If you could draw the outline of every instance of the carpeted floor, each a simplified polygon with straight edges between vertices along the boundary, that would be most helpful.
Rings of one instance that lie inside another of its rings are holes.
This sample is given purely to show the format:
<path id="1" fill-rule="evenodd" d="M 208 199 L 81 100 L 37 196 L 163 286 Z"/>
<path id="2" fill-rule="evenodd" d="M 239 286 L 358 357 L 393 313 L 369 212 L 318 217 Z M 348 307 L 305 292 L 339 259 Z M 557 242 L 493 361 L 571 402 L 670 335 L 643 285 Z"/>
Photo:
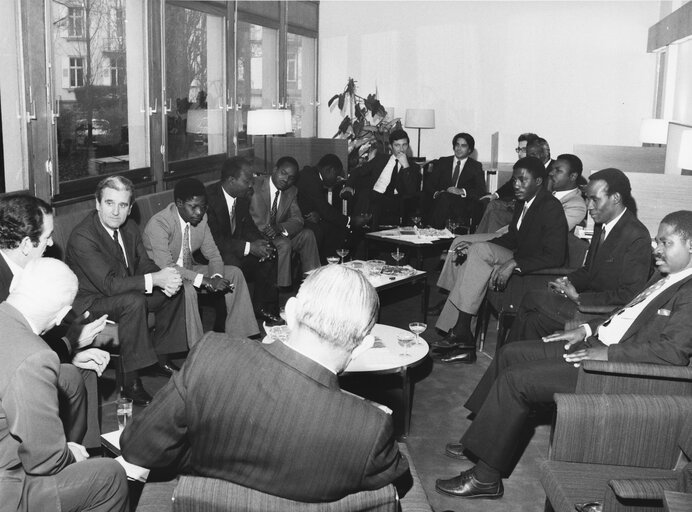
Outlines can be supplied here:
<path id="1" fill-rule="evenodd" d="M 444 454 L 444 447 L 447 442 L 458 440 L 469 424 L 463 404 L 488 365 L 494 352 L 496 329 L 492 320 L 485 348 L 474 365 L 445 365 L 432 356 L 411 372 L 415 382 L 410 435 L 405 439 L 434 511 L 541 511 L 544 507 L 545 496 L 538 480 L 538 464 L 548 456 L 549 426 L 544 424 L 536 428 L 522 456 L 510 478 L 505 480 L 505 496 L 499 500 L 466 500 L 444 496 L 435 491 L 435 479 L 448 478 L 469 467 L 471 463 L 448 458 Z M 422 319 L 420 298 L 414 290 L 401 287 L 382 294 L 380 322 L 406 329 L 409 322 Z M 117 397 L 114 389 L 113 372 L 109 369 L 99 385 L 102 398 L 102 432 L 117 429 L 114 401 Z M 397 384 L 390 379 L 381 381 L 345 382 L 344 387 L 357 389 L 366 386 L 374 398 L 398 408 L 398 393 L 394 390 Z M 438 273 L 433 271 L 429 274 L 430 303 L 434 304 L 441 296 L 435 286 Z M 153 393 L 165 384 L 165 378 L 144 378 L 145 386 Z M 434 330 L 435 316 L 428 319 L 429 327 L 422 337 L 429 341 L 442 336 Z M 210 315 L 204 314 L 205 327 L 214 321 Z M 426 268 L 434 266 L 435 262 L 426 262 Z M 397 415 L 397 428 L 401 426 Z M 288 295 L 282 294 L 284 302 Z"/>

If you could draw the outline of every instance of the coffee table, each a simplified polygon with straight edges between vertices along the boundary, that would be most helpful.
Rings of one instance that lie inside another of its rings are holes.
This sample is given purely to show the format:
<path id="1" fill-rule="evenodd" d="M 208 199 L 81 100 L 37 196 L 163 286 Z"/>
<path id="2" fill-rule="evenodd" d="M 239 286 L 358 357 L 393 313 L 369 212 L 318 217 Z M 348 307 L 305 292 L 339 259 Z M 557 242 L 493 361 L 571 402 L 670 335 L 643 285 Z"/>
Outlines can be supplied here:
<path id="1" fill-rule="evenodd" d="M 448 247 L 456 236 L 447 230 L 443 230 L 404 228 L 395 227 L 397 228 L 388 229 L 374 232 L 366 233 L 365 238 L 366 242 L 365 246 L 366 258 L 368 257 L 369 249 L 369 244 L 374 241 L 399 246 L 413 248 L 416 254 L 416 268 L 421 269 L 423 262 L 423 249 L 429 247 Z"/>

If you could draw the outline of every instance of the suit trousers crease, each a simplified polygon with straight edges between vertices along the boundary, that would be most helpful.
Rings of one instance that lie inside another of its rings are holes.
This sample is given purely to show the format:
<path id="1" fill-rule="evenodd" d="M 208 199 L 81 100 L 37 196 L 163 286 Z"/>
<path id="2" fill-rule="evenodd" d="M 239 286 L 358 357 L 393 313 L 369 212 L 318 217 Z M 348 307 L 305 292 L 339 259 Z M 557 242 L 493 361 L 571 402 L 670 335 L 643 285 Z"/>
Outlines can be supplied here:
<path id="1" fill-rule="evenodd" d="M 489 202 L 478 226 L 476 232 L 479 233 L 489 233 L 494 232 L 510 223 L 513 215 L 514 201 L 505 201 L 500 199 L 496 199 Z"/>
<path id="2" fill-rule="evenodd" d="M 473 315 L 477 314 L 488 287 L 490 277 L 494 268 L 503 264 L 513 258 L 513 252 L 503 247 L 487 242 L 473 243 L 469 248 L 466 261 L 458 268 L 456 279 L 436 324 L 437 329 L 447 332 L 456 324 L 460 311 Z"/>
<path id="3" fill-rule="evenodd" d="M 566 297 L 559 295 L 548 289 L 529 290 L 523 298 L 510 332 L 510 341 L 533 339 L 537 339 L 555 332 L 564 329 L 565 323 L 573 319 L 578 310 L 577 305 Z"/>
<path id="4" fill-rule="evenodd" d="M 277 282 L 278 286 L 285 287 L 292 285 L 291 261 L 291 253 L 296 252 L 300 255 L 303 273 L 312 270 L 320 266 L 319 255 L 317 248 L 317 244 L 313 232 L 308 229 L 303 229 L 291 237 L 278 236 L 272 242 L 277 250 L 277 261 L 278 269 Z"/>
<path id="5" fill-rule="evenodd" d="M 461 265 L 455 264 L 456 255 L 452 248 L 461 242 L 475 243 L 478 242 L 486 242 L 501 235 L 494 233 L 476 234 L 472 234 L 457 236 L 452 243 L 448 252 L 447 252 L 444 264 L 437 282 L 437 286 L 441 288 L 449 291 L 453 289 Z"/>
<path id="6" fill-rule="evenodd" d="M 248 277 L 254 278 L 254 288 L 252 302 L 254 309 L 257 310 L 271 305 L 278 304 L 279 297 L 277 284 L 278 272 L 278 265 L 277 258 L 268 259 L 263 261 L 252 255 L 246 255 L 240 262 L 239 266 L 248 281 Z"/>
<path id="7" fill-rule="evenodd" d="M 530 410 L 536 404 L 552 402 L 554 393 L 573 393 L 576 388 L 578 369 L 563 360 L 564 347 L 562 342 L 546 343 L 539 340 L 514 342 L 501 348 L 464 406 L 476 415 L 471 425 L 461 439 L 462 444 L 480 459 L 505 474 L 509 474 L 521 447 L 519 442 L 526 427 L 526 421 Z"/>
<path id="8" fill-rule="evenodd" d="M 35 479 L 54 479 L 54 484 L 57 489 L 62 512 L 75 512 L 85 510 L 99 512 L 120 512 L 128 510 L 128 486 L 124 471 L 120 464 L 113 459 L 103 458 L 97 458 L 71 464 L 57 474 L 51 477 L 31 477 Z M 29 499 L 28 511 L 34 510 L 31 506 L 31 499 Z"/>

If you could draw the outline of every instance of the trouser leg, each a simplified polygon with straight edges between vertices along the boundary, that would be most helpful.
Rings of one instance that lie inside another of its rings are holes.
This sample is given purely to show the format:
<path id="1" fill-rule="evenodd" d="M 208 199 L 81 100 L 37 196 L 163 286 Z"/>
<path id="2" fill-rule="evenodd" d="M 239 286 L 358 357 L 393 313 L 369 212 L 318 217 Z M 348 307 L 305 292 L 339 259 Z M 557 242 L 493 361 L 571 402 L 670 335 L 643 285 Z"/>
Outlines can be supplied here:
<path id="1" fill-rule="evenodd" d="M 66 440 L 82 444 L 87 428 L 87 412 L 88 408 L 87 399 L 87 394 L 84 380 L 78 368 L 71 364 L 64 363 L 60 365 L 60 372 L 58 376 L 58 392 L 60 417 L 62 421 L 65 432 Z"/>

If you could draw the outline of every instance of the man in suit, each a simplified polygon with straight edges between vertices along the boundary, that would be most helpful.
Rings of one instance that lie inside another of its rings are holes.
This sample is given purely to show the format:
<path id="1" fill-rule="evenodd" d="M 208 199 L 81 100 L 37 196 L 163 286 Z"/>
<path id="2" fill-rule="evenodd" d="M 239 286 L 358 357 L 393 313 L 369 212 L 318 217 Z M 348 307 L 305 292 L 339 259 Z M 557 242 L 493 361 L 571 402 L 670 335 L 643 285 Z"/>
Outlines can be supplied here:
<path id="1" fill-rule="evenodd" d="M 516 268 L 526 272 L 562 265 L 566 257 L 567 237 L 567 222 L 560 202 L 545 189 L 546 169 L 537 158 L 527 157 L 516 161 L 513 171 L 515 195 L 518 201 L 508 233 L 488 242 L 461 242 L 452 250 L 458 253 L 467 252 L 467 259 L 459 268 L 457 277 L 441 312 L 436 327 L 449 332 L 446 337 L 433 345 L 442 348 L 457 348 L 443 358 L 443 362 L 454 363 L 471 363 L 475 361 L 475 342 L 470 327 L 472 317 L 476 315 L 488 287 L 503 289 Z"/>
<path id="2" fill-rule="evenodd" d="M 177 270 L 171 267 L 161 269 L 147 256 L 138 227 L 132 222 L 127 222 L 134 202 L 134 187 L 129 179 L 118 176 L 109 176 L 98 184 L 96 192 L 96 210 L 90 213 L 72 231 L 66 248 L 66 260 L 79 279 L 79 289 L 74 305 L 77 311 L 89 310 L 97 316 L 104 314 L 117 323 L 124 376 L 123 395 L 132 399 L 135 404 L 145 406 L 152 398 L 142 385 L 139 373 L 147 367 L 169 377 L 176 369 L 167 355 L 186 351 L 188 344 L 186 333 L 183 294 L 178 292 L 183 282 Z M 149 336 L 147 317 L 149 312 L 154 312 L 156 321 L 153 337 Z"/>
<path id="3" fill-rule="evenodd" d="M 445 454 L 455 458 L 466 458 L 465 451 L 473 453 L 479 460 L 475 466 L 453 478 L 437 480 L 437 491 L 454 496 L 497 498 L 503 495 L 502 476 L 510 474 L 528 415 L 535 405 L 552 402 L 554 393 L 574 393 L 576 386 L 579 365 L 584 359 L 688 366 L 692 349 L 692 242 L 692 211 L 679 211 L 667 215 L 661 222 L 656 239 L 657 246 L 654 252 L 658 273 L 648 282 L 649 286 L 624 307 L 604 322 L 594 321 L 570 331 L 556 333 L 541 340 L 514 342 L 502 347 L 464 407 L 475 413 L 475 419 L 459 443 L 448 443 Z"/>
<path id="4" fill-rule="evenodd" d="M 115 460 L 101 458 L 89 460 L 88 452 L 81 444 L 66 440 L 59 414 L 58 381 L 61 370 L 58 357 L 38 335 L 59 323 L 75 297 L 78 285 L 76 277 L 64 263 L 51 258 L 39 258 L 29 262 L 16 280 L 12 292 L 0 306 L 0 392 L 0 510 L 9 512 L 22 511 L 65 510 L 128 511 L 128 490 L 125 472 Z"/>
<path id="5" fill-rule="evenodd" d="M 179 272 L 183 280 L 188 345 L 192 346 L 203 336 L 203 329 L 198 307 L 197 289 L 205 288 L 208 292 L 223 295 L 226 307 L 225 332 L 236 336 L 245 337 L 260 334 L 253 312 L 250 294 L 242 272 L 238 267 L 225 265 L 209 229 L 206 216 L 207 206 L 206 189 L 198 179 L 186 178 L 176 183 L 174 190 L 174 201 L 150 219 L 143 232 L 143 242 L 149 256 L 160 268 L 173 267 Z M 208 263 L 201 265 L 194 260 L 194 253 L 199 250 Z"/>
<path id="6" fill-rule="evenodd" d="M 512 179 L 508 179 L 496 192 L 482 196 L 480 201 L 489 200 L 482 217 L 476 229 L 476 233 L 493 233 L 507 226 L 511 220 L 514 209 L 515 200 Z M 518 138 L 518 144 L 515 150 L 519 158 L 523 158 L 527 156 L 526 151 L 527 145 L 539 137 L 536 134 L 528 132 L 521 134 Z"/>
<path id="7" fill-rule="evenodd" d="M 438 159 L 433 165 L 433 170 L 425 180 L 423 185 L 424 213 L 428 223 L 435 228 L 443 228 L 449 218 L 476 218 L 481 210 L 480 197 L 486 194 L 485 177 L 481 164 L 470 156 L 475 148 L 475 140 L 469 133 L 457 133 L 453 139 L 453 147 L 454 155 Z"/>
<path id="8" fill-rule="evenodd" d="M 90 448 L 99 447 L 98 402 L 96 377 L 101 375 L 110 358 L 108 353 L 95 347 L 89 347 L 97 334 L 103 330 L 106 320 L 106 315 L 85 325 L 85 320 L 88 314 L 79 316 L 69 310 L 61 324 L 42 334 L 42 338 L 57 354 L 61 363 L 58 378 L 59 399 L 61 403 L 61 417 L 66 428 L 67 440 L 86 444 Z M 53 220 L 52 207 L 33 195 L 19 194 L 0 199 L 0 302 L 6 300 L 14 283 L 24 271 L 29 262 L 42 257 L 47 247 L 52 246 Z"/>
<path id="9" fill-rule="evenodd" d="M 341 194 L 355 193 L 355 203 L 354 210 L 357 215 L 366 214 L 372 215 L 372 226 L 377 227 L 383 225 L 397 225 L 410 214 L 413 207 L 413 203 L 418 197 L 420 189 L 420 169 L 418 165 L 408 160 L 407 153 L 409 145 L 409 137 L 404 130 L 399 129 L 391 132 L 389 139 L 392 151 L 391 155 L 378 153 L 373 159 L 360 168 L 353 171 L 347 180 L 346 185 Z"/>
<path id="10" fill-rule="evenodd" d="M 561 329 L 566 322 L 573 319 L 580 306 L 620 306 L 630 301 L 638 291 L 642 289 L 649 276 L 651 264 L 650 249 L 650 235 L 647 229 L 636 217 L 636 211 L 629 180 L 624 173 L 616 169 L 605 169 L 591 174 L 587 188 L 589 212 L 595 223 L 594 233 L 584 265 L 570 274 L 549 283 L 550 290 L 530 290 L 523 298 L 511 331 L 510 340 L 536 339 Z M 560 158 L 557 159 L 555 169 L 560 169 Z"/>
<path id="11" fill-rule="evenodd" d="M 347 244 L 347 239 L 349 232 L 349 217 L 342 212 L 340 199 L 337 190 L 339 178 L 343 179 L 343 165 L 340 159 L 334 154 L 325 154 L 314 167 L 305 166 L 300 172 L 297 184 L 298 190 L 298 204 L 305 219 L 305 227 L 313 231 L 319 251 L 321 262 L 325 265 L 327 256 L 334 256 L 337 250 Z"/>
<path id="12" fill-rule="evenodd" d="M 292 286 L 291 261 L 291 252 L 296 252 L 300 255 L 302 271 L 306 272 L 321 266 L 314 231 L 304 228 L 304 222 L 297 198 L 298 191 L 295 185 L 298 175 L 298 163 L 294 158 L 287 156 L 279 158 L 271 175 L 258 177 L 255 181 L 250 210 L 254 223 L 272 242 L 276 249 L 278 270 L 277 283 L 279 287 L 288 287 Z"/>
<path id="13" fill-rule="evenodd" d="M 286 303 L 286 318 L 290 334 L 285 342 L 258 344 L 245 339 L 230 344 L 227 336 L 212 333 L 196 346 L 180 372 L 157 395 L 152 406 L 128 424 L 121 438 L 122 452 L 127 461 L 149 468 L 175 469 L 179 472 L 222 479 L 263 492 L 289 499 L 306 502 L 334 501 L 354 492 L 382 487 L 390 483 L 404 483 L 402 477 L 408 476 L 408 464 L 399 452 L 393 433 L 391 415 L 369 402 L 340 390 L 337 376 L 357 353 L 368 348 L 374 340 L 369 333 L 377 318 L 378 298 L 375 290 L 361 273 L 340 265 L 330 265 L 318 269 L 305 280 L 297 295 Z"/>
<path id="14" fill-rule="evenodd" d="M 241 268 L 247 280 L 254 280 L 253 306 L 257 317 L 271 323 L 276 323 L 282 321 L 278 316 L 278 295 L 276 250 L 273 244 L 260 232 L 249 212 L 250 198 L 253 194 L 254 180 L 253 170 L 249 162 L 241 157 L 231 157 L 224 162 L 221 172 L 221 180 L 207 188 L 207 198 L 209 205 L 207 212 L 209 227 L 225 264 Z"/>

